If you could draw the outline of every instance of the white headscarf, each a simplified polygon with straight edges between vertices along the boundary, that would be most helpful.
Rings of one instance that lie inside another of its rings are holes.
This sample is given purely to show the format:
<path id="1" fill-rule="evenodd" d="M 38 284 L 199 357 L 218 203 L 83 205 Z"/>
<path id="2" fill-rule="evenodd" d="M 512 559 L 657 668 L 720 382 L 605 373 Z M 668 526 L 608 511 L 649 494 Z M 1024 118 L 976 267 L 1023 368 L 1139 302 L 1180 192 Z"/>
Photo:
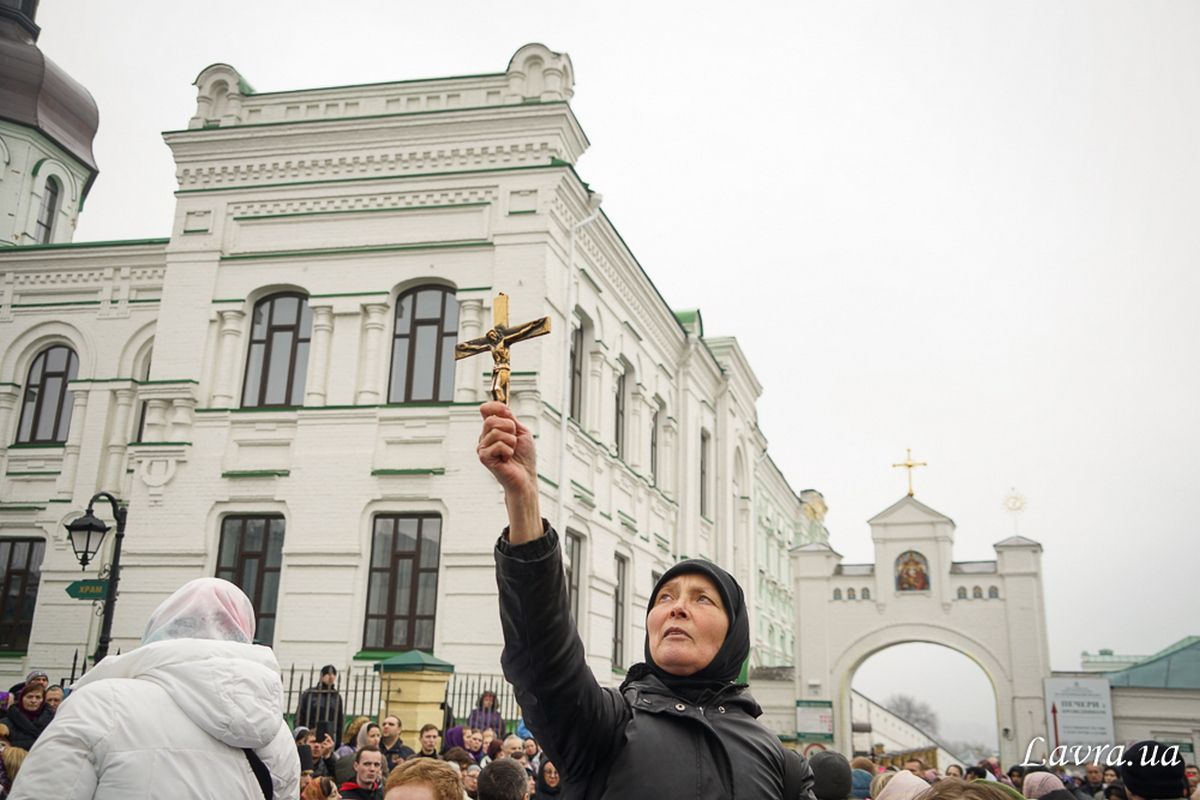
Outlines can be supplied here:
<path id="1" fill-rule="evenodd" d="M 179 639 L 207 639 L 248 643 L 252 643 L 256 625 L 253 607 L 248 597 L 234 584 L 222 579 L 206 577 L 190 581 L 173 593 L 151 614 L 142 637 L 143 644 L 159 641 Z"/>

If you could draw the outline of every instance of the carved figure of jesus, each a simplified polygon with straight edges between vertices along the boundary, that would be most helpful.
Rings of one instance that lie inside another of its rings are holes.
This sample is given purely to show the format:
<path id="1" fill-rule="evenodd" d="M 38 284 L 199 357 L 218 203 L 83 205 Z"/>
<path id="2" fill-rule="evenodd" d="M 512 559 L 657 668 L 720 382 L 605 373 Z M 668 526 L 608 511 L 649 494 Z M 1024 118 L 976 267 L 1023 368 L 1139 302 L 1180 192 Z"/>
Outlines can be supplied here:
<path id="1" fill-rule="evenodd" d="M 508 324 L 508 296 L 500 292 L 493 304 L 493 326 L 484 336 L 457 344 L 455 350 L 456 360 L 487 352 L 492 353 L 493 361 L 491 398 L 507 404 L 509 394 L 508 389 L 511 370 L 510 357 L 511 344 L 550 333 L 550 321 L 547 316 L 510 328 Z"/>

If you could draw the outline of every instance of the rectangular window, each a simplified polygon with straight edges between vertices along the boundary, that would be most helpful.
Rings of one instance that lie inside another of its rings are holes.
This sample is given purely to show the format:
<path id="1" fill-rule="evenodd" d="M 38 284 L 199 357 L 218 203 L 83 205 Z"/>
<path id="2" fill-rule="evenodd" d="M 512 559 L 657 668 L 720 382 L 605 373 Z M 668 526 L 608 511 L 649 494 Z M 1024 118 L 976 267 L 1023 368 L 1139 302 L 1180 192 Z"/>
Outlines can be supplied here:
<path id="1" fill-rule="evenodd" d="M 659 429 L 661 413 L 661 407 L 656 407 L 651 419 L 650 444 L 650 471 L 652 483 L 657 486 L 659 482 Z"/>
<path id="2" fill-rule="evenodd" d="M 440 515 L 378 515 L 374 521 L 371 558 L 369 567 L 363 648 L 369 650 L 433 650 L 441 533 Z"/>
<path id="3" fill-rule="evenodd" d="M 700 439 L 699 490 L 699 506 L 701 515 L 709 516 L 708 470 L 710 437 L 707 431 L 702 430 Z"/>
<path id="4" fill-rule="evenodd" d="M 584 349 L 583 344 L 583 329 L 581 325 L 572 331 L 570 350 L 570 402 L 569 417 L 577 421 L 581 421 L 582 402 L 583 368 Z"/>
<path id="5" fill-rule="evenodd" d="M 42 539 L 2 539 L 0 543 L 0 652 L 23 652 L 27 651 L 40 580 L 45 543 Z"/>
<path id="6" fill-rule="evenodd" d="M 626 578 L 627 570 L 627 559 L 618 554 L 615 558 L 615 566 L 616 578 L 614 590 L 612 658 L 612 669 L 617 670 L 624 669 L 625 635 Z"/>
<path id="7" fill-rule="evenodd" d="M 583 566 L 582 560 L 583 554 L 583 536 L 569 529 L 566 534 L 566 547 L 569 563 L 567 567 L 567 584 L 569 609 L 571 618 L 578 628 L 580 609 L 580 578 Z"/>
<path id="8" fill-rule="evenodd" d="M 616 380 L 615 397 L 614 437 L 617 455 L 620 459 L 625 457 L 625 397 L 626 375 L 624 371 Z"/>
<path id="9" fill-rule="evenodd" d="M 273 645 L 281 567 L 281 556 L 285 525 L 284 518 L 276 515 L 232 515 L 223 520 L 217 567 L 215 576 L 229 581 L 240 587 L 252 602 L 257 620 L 256 641 L 267 646 Z"/>

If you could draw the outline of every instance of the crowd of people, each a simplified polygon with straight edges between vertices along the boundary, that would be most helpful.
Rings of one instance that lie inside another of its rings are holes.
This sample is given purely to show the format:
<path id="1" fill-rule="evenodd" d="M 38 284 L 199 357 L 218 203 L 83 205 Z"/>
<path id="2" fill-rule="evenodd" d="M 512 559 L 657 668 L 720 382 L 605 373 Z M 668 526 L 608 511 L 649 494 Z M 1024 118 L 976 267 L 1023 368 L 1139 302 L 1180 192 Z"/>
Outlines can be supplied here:
<path id="1" fill-rule="evenodd" d="M 322 728 L 319 737 L 317 729 L 299 724 L 293 731 L 300 768 L 300 799 L 305 800 L 395 800 L 408 796 L 431 800 L 485 800 L 511 797 L 515 800 L 546 800 L 560 796 L 562 777 L 532 736 L 505 732 L 504 721 L 495 707 L 496 693 L 486 690 L 466 720 L 443 731 L 430 722 L 419 729 L 411 747 L 404 743 L 402 722 L 396 715 L 384 715 L 378 723 L 365 716 L 354 717 L 346 726 L 338 743 Z M 505 776 L 498 791 L 492 776 Z M 330 703 L 324 707 L 331 712 L 341 704 Z M 519 721 L 514 729 L 529 734 Z M 326 683 L 327 696 L 334 685 Z"/>
<path id="2" fill-rule="evenodd" d="M 1178 800 L 1189 797 L 1200 800 L 1200 772 L 1194 764 L 1186 764 L 1176 753 L 1170 756 L 1166 745 L 1147 740 L 1127 747 L 1122 764 L 1110 766 L 1089 763 L 1073 771 L 1060 768 L 1014 765 L 1004 772 L 996 758 L 987 758 L 972 766 L 949 764 L 941 772 L 916 758 L 905 761 L 902 768 L 881 766 L 868 757 L 858 756 L 850 760 L 835 751 L 818 751 L 808 759 L 814 777 L 812 792 L 816 800 Z"/>

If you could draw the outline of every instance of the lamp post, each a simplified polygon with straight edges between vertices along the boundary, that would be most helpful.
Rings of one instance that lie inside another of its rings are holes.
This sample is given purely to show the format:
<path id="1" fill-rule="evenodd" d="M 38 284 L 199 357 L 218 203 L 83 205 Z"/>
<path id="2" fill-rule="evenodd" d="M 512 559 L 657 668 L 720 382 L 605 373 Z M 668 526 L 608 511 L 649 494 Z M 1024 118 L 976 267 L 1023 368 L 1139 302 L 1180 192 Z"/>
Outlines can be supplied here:
<path id="1" fill-rule="evenodd" d="M 92 497 L 83 516 L 65 524 L 72 547 L 83 570 L 96 556 L 109 526 L 94 515 L 93 508 L 95 501 L 103 499 L 110 503 L 116 523 L 116 537 L 104 601 L 101 631 L 92 663 L 97 663 L 107 656 L 109 648 L 114 609 L 120 575 L 120 557 L 126 522 L 127 511 L 111 493 L 101 491 Z"/>

